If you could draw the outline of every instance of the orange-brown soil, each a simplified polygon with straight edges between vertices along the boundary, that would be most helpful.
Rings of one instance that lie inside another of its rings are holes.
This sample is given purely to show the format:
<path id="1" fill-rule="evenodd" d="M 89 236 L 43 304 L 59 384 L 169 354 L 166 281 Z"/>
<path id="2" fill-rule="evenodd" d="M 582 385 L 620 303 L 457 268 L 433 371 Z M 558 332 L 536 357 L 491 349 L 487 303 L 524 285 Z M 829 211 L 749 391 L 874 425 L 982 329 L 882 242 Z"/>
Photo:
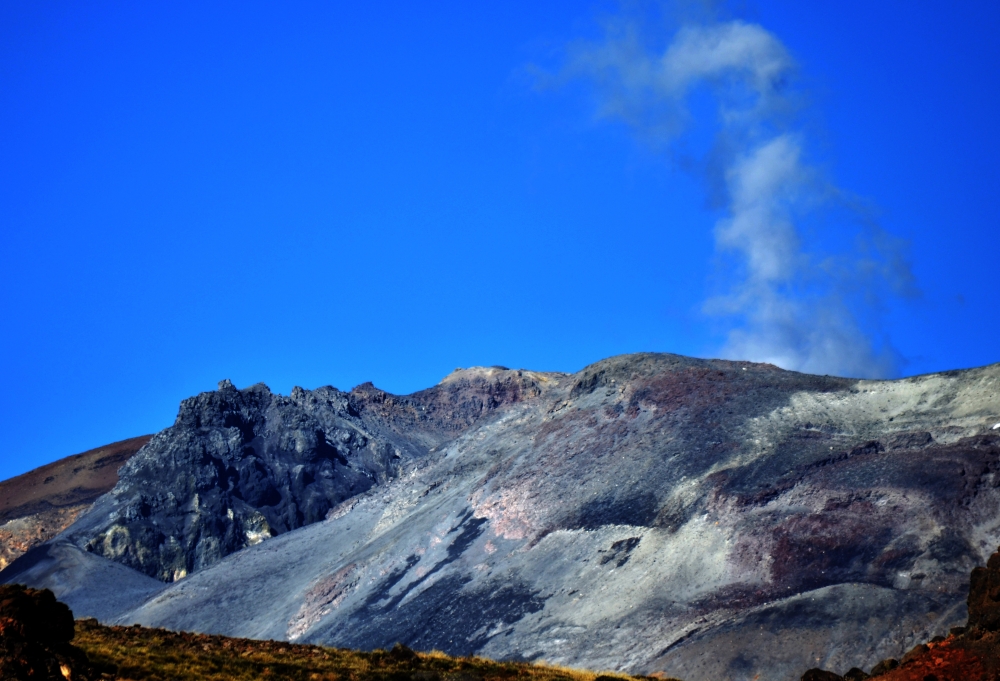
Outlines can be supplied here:
<path id="1" fill-rule="evenodd" d="M 65 458 L 0 483 L 0 521 L 6 521 L 51 509 L 93 502 L 99 496 L 110 490 L 118 480 L 118 468 L 151 439 L 152 435 L 144 435 L 107 445 Z"/>
<path id="2" fill-rule="evenodd" d="M 978 628 L 971 628 L 956 635 L 951 635 L 945 639 L 916 646 L 901 661 L 895 669 L 873 677 L 881 681 L 997 681 L 1000 677 L 1000 631 L 988 631 Z"/>
<path id="3" fill-rule="evenodd" d="M 901 665 L 888 673 L 874 677 L 882 681 L 984 681 L 996 679 L 1000 669 L 997 646 L 997 634 L 990 634 L 979 641 L 972 641 L 959 637 L 950 637 L 944 641 L 920 646 L 910 653 Z"/>

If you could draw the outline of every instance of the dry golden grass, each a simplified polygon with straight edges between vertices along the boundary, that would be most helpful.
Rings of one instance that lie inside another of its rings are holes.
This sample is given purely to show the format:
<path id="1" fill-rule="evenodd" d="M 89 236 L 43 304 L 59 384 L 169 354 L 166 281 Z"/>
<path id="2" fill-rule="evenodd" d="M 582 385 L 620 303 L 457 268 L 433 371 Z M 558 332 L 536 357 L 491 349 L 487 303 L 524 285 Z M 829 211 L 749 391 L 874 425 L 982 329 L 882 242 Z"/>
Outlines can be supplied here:
<path id="1" fill-rule="evenodd" d="M 400 646 L 388 651 L 363 652 L 271 641 L 261 641 L 184 633 L 138 627 L 106 627 L 93 620 L 77 621 L 75 645 L 83 649 L 91 660 L 111 672 L 111 678 L 139 681 L 247 681 L 263 679 L 309 681 L 614 681 L 637 678 L 611 672 L 599 673 L 542 664 L 494 661 L 478 657 L 456 658 L 440 652 L 416 653 Z"/>

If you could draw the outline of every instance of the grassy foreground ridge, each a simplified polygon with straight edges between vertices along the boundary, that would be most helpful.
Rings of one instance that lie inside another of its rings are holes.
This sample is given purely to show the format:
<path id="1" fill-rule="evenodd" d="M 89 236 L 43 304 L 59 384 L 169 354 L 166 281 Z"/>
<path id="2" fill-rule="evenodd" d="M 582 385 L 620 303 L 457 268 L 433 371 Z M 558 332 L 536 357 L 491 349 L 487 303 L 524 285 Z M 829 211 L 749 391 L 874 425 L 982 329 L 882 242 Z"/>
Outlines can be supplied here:
<path id="1" fill-rule="evenodd" d="M 92 662 L 110 672 L 110 678 L 139 681 L 221 681 L 271 679 L 298 681 L 620 681 L 635 679 L 653 679 L 609 672 L 601 673 L 523 662 L 498 662 L 478 657 L 455 658 L 438 652 L 419 653 L 398 645 L 390 651 L 365 652 L 273 641 L 248 640 L 139 627 L 105 626 L 91 619 L 77 621 L 73 644 L 83 650 Z"/>

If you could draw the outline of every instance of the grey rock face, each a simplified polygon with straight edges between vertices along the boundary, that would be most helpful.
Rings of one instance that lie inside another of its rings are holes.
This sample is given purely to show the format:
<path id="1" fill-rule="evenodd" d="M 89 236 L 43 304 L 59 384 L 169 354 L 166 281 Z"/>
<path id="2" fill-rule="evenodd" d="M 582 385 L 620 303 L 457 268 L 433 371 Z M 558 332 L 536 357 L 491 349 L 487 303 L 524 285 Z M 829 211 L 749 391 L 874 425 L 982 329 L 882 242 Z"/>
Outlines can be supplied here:
<path id="1" fill-rule="evenodd" d="M 503 405 L 541 394 L 530 376 L 499 369 L 464 378 L 406 398 L 391 396 L 366 383 L 348 394 L 327 386 L 310 392 L 297 387 L 289 397 L 272 394 L 264 384 L 238 391 L 228 380 L 220 382 L 218 390 L 183 401 L 175 425 L 161 432 L 121 468 L 119 483 L 95 510 L 67 531 L 87 550 L 168 583 L 215 563 L 225 556 L 282 533 L 322 520 L 336 505 L 398 475 L 404 463 L 424 456 L 428 450 Z"/>
<path id="2" fill-rule="evenodd" d="M 632 355 L 604 360 L 572 376 L 482 369 L 457 372 L 431 390 L 400 398 L 364 386 L 349 393 L 298 390 L 289 399 L 246 389 L 248 432 L 217 417 L 177 427 L 176 454 L 141 452 L 135 470 L 149 471 L 149 480 L 214 480 L 197 442 L 242 442 L 232 450 L 220 444 L 207 459 L 222 461 L 227 450 L 261 462 L 281 503 L 248 502 L 228 485 L 212 483 L 215 522 L 243 512 L 260 513 L 277 536 L 217 560 L 185 564 L 190 574 L 108 619 L 233 635 L 371 648 L 402 643 L 411 647 L 671 676 L 686 679 L 798 679 L 806 669 L 869 668 L 965 621 L 970 571 L 1000 544 L 1000 393 L 1000 365 L 893 381 L 863 381 L 803 375 L 766 365 L 655 355 Z M 116 524 L 126 529 L 164 526 L 124 512 L 135 497 L 137 474 L 123 471 L 123 483 L 63 536 L 65 541 L 86 547 Z M 288 470 L 322 461 L 319 432 L 346 461 L 332 461 L 336 486 L 296 487 Z M 195 487 L 188 487 L 172 534 L 197 547 Z M 302 499 L 341 499 L 321 521 L 306 524 Z M 72 584 L 83 585 L 92 564 L 94 584 L 107 583 L 107 562 L 79 561 Z M 363 449 L 342 451 L 329 434 L 349 429 L 367 439 Z M 56 561 L 37 566 L 34 579 L 55 585 L 67 570 Z M 200 515 L 209 518 L 205 494 L 198 492 Z M 323 405 L 346 399 L 343 412 Z M 124 564 L 131 554 L 104 554 Z M 223 400 L 226 388 L 201 400 Z"/>

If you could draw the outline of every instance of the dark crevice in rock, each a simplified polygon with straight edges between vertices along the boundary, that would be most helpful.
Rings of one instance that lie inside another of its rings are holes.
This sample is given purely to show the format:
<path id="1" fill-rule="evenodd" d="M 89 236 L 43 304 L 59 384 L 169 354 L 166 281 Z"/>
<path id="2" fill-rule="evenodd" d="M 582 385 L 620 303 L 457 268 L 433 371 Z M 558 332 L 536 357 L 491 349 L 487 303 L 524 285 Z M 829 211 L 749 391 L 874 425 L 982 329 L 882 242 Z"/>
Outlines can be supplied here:
<path id="1" fill-rule="evenodd" d="M 583 529 L 592 530 L 608 525 L 652 526 L 658 515 L 658 498 L 650 493 L 637 494 L 627 491 L 618 494 L 607 494 L 586 502 L 577 511 L 574 518 L 567 523 L 567 529 Z"/>
<path id="2" fill-rule="evenodd" d="M 632 537 L 625 539 L 616 541 L 612 543 L 610 549 L 601 557 L 600 564 L 604 565 L 611 562 L 615 562 L 615 567 L 622 567 L 627 563 L 633 550 L 638 546 L 641 541 L 641 537 Z"/>

